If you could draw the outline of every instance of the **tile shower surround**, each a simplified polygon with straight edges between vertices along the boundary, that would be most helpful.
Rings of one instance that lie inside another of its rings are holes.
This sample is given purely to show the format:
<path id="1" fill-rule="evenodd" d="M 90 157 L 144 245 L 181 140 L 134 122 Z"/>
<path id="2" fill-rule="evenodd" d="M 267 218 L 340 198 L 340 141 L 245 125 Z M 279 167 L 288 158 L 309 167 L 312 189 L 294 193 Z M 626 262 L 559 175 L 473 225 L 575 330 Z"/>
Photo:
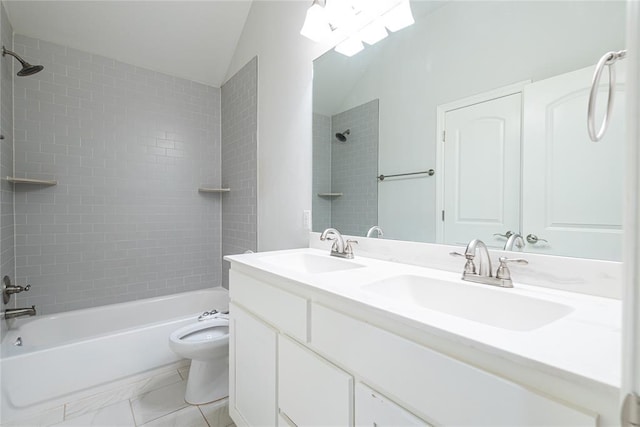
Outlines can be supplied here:
<path id="1" fill-rule="evenodd" d="M 12 106 L 13 96 L 12 76 L 13 72 L 13 62 L 11 57 L 5 56 L 0 62 L 0 132 L 4 137 L 0 142 L 0 169 L 4 175 L 13 175 L 13 110 Z M 7 274 L 10 278 L 15 278 L 15 268 L 14 219 L 13 215 L 14 211 L 13 192 L 12 185 L 4 179 L 0 179 L 0 278 Z M 13 30 L 8 20 L 4 5 L 0 2 L 0 40 L 1 44 L 10 48 L 13 44 Z M 6 326 L 5 322 L 0 322 L 0 339 L 4 336 Z"/>
<path id="2" fill-rule="evenodd" d="M 221 87 L 222 103 L 221 125 L 222 145 L 222 186 L 232 188 L 231 192 L 223 195 L 222 212 L 222 255 L 242 254 L 248 250 L 257 251 L 257 245 L 257 89 L 258 57 L 254 58 Z M 223 286 L 228 288 L 230 263 L 224 261 L 222 268 Z"/>
<path id="3" fill-rule="evenodd" d="M 6 55 L 0 63 L 0 129 L 4 139 L 0 140 L 0 167 L 4 175 L 13 175 L 13 110 L 12 106 L 13 94 L 12 76 L 13 72 L 13 59 Z M 12 184 L 3 179 L 0 182 L 0 207 L 1 211 L 0 226 L 0 271 L 2 276 L 9 275 L 11 278 L 15 277 L 14 243 L 13 204 L 13 193 Z M 9 48 L 13 45 L 13 30 L 8 20 L 4 5 L 0 4 L 0 43 Z"/>
<path id="4" fill-rule="evenodd" d="M 31 283 L 31 292 L 18 295 L 18 306 L 36 305 L 40 313 L 51 313 L 126 301 L 220 285 L 221 195 L 202 195 L 197 192 L 198 186 L 220 186 L 220 89 L 141 68 L 104 57 L 16 34 L 13 49 L 30 63 L 45 65 L 45 71 L 32 76 L 14 79 L 15 149 L 15 176 L 58 180 L 58 186 L 15 185 L 15 229 L 16 283 Z"/>

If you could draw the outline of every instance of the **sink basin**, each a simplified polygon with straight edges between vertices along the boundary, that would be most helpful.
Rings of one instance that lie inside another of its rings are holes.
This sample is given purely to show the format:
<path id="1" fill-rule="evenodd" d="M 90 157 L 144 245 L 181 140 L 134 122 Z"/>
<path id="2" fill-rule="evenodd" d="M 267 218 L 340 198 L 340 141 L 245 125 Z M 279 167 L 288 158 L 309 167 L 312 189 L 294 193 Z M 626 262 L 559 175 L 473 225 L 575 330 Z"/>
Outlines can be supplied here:
<path id="1" fill-rule="evenodd" d="M 364 267 L 362 265 L 349 260 L 345 260 L 333 257 L 303 253 L 291 253 L 263 257 L 262 260 L 266 263 L 298 272 L 315 274 L 320 273 L 332 272 Z"/>
<path id="2" fill-rule="evenodd" d="M 362 290 L 388 299 L 432 310 L 500 328 L 518 331 L 530 331 L 544 326 L 569 314 L 573 309 L 569 306 L 558 303 L 512 293 L 508 290 L 495 289 L 486 284 L 486 288 L 456 282 L 411 275 L 401 275 L 364 285 Z"/>

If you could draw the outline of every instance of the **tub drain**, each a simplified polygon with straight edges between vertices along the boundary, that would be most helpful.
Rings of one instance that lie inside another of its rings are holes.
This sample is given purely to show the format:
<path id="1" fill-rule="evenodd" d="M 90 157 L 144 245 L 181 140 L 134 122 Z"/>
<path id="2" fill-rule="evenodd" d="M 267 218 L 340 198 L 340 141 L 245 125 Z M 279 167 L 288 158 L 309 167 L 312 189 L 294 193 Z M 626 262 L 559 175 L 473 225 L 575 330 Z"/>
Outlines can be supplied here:
<path id="1" fill-rule="evenodd" d="M 17 346 L 21 346 L 23 345 L 22 338 L 20 337 L 18 337 L 15 342 L 14 345 Z"/>

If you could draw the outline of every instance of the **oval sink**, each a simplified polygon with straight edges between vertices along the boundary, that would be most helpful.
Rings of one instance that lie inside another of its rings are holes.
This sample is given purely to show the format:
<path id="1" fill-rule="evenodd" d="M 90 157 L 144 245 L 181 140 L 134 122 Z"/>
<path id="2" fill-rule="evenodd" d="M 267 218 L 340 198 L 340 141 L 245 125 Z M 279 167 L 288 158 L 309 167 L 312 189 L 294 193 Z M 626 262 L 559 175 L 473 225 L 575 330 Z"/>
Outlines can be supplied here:
<path id="1" fill-rule="evenodd" d="M 306 253 L 291 253 L 289 254 L 282 254 L 262 257 L 262 261 L 275 266 L 299 272 L 313 274 L 339 271 L 365 267 L 350 260 L 345 260 L 328 256 L 315 255 Z"/>
<path id="2" fill-rule="evenodd" d="M 518 331 L 530 331 L 546 325 L 567 315 L 574 310 L 570 306 L 513 293 L 508 290 L 495 289 L 486 284 L 486 288 L 449 281 L 410 275 L 401 275 L 362 286 L 362 290 L 374 294 L 398 301 L 500 328 Z"/>

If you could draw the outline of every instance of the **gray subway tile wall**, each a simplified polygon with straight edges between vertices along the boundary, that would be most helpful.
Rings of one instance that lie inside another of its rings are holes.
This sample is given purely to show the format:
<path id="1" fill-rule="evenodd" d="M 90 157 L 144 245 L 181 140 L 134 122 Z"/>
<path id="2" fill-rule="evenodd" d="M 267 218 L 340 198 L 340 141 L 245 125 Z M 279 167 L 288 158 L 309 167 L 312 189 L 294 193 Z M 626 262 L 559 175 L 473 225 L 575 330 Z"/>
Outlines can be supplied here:
<path id="1" fill-rule="evenodd" d="M 13 48 L 28 61 L 46 66 L 43 72 L 14 80 L 15 148 L 15 175 L 34 179 L 57 179 L 58 186 L 15 185 L 15 251 L 18 283 L 31 283 L 31 291 L 18 296 L 20 306 L 36 305 L 40 313 L 49 313 L 145 298 L 220 285 L 221 198 L 197 193 L 198 186 L 220 186 L 220 89 L 145 69 L 104 57 L 16 34 Z"/>
<path id="2" fill-rule="evenodd" d="M 313 231 L 322 231 L 327 228 L 331 227 L 331 214 L 332 198 L 325 196 L 318 196 L 319 193 L 329 193 L 332 191 L 331 174 L 331 147 L 332 143 L 331 126 L 331 118 L 327 116 L 317 113 L 313 113 L 313 172 L 312 195 Z"/>
<path id="3" fill-rule="evenodd" d="M 222 232 L 222 255 L 238 254 L 250 250 L 257 251 L 257 84 L 258 58 L 255 57 L 222 86 L 222 118 L 221 122 L 222 136 L 222 182 L 224 187 L 229 187 L 231 191 L 222 195 L 222 221 L 224 225 Z M 229 262 L 223 262 L 223 286 L 228 288 L 229 278 Z"/>
<path id="4" fill-rule="evenodd" d="M 379 109 L 379 102 L 377 99 L 332 116 L 331 128 L 331 186 L 332 192 L 341 192 L 344 196 L 333 198 L 332 203 L 331 222 L 333 226 L 343 233 L 357 236 L 365 236 L 370 227 L 377 224 L 378 188 L 377 176 L 378 172 Z M 347 129 L 351 130 L 346 142 L 339 142 L 333 135 Z"/>
<path id="5" fill-rule="evenodd" d="M 13 174 L 13 74 L 13 58 L 6 56 L 0 62 L 0 133 L 5 138 L 0 141 L 0 169 L 3 175 L 0 179 L 0 279 L 6 275 L 15 281 L 14 230 L 13 213 L 14 209 L 12 184 L 6 181 L 5 177 Z M 4 5 L 0 4 L 0 43 L 10 49 L 13 45 L 13 30 L 8 20 Z M 5 321 L 0 321 L 0 337 L 4 335 L 5 327 Z M 15 301 L 11 301 L 9 306 L 13 306 Z"/>

